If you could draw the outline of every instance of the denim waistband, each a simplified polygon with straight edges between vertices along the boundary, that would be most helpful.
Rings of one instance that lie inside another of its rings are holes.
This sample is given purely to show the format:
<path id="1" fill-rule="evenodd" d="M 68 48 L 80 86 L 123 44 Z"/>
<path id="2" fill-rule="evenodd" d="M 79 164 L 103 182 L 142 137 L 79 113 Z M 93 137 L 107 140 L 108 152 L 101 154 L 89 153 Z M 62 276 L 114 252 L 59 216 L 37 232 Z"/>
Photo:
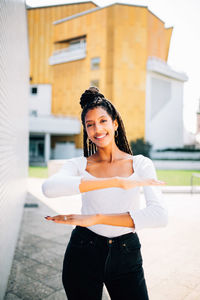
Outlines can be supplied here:
<path id="1" fill-rule="evenodd" d="M 138 236 L 136 232 L 132 232 L 115 237 L 108 237 L 100 235 L 94 232 L 86 227 L 78 226 L 78 225 L 73 229 L 73 233 L 76 234 L 76 233 L 84 236 L 88 238 L 96 239 L 97 240 L 102 241 L 102 242 L 107 244 L 111 239 L 113 243 L 114 242 L 118 243 L 126 240 L 132 237 L 134 237 L 139 240 Z"/>

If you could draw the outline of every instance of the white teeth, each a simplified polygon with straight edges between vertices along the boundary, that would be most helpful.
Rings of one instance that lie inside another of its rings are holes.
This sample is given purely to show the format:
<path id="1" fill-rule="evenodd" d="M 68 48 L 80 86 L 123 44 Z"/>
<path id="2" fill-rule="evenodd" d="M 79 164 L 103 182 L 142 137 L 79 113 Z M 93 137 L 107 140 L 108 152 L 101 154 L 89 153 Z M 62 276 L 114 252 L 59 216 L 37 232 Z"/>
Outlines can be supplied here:
<path id="1" fill-rule="evenodd" d="M 104 135 L 96 137 L 98 139 L 100 139 L 106 136 L 107 135 Z"/>

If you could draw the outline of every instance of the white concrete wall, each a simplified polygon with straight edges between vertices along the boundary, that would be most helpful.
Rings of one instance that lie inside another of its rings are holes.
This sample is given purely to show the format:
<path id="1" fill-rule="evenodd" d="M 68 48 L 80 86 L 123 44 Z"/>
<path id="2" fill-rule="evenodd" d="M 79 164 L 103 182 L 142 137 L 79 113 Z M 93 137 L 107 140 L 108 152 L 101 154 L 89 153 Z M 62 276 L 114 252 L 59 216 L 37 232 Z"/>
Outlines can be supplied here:
<path id="1" fill-rule="evenodd" d="M 81 129 L 81 124 L 79 119 L 75 117 L 62 117 L 56 116 L 50 115 L 52 116 L 41 116 L 39 117 L 29 116 L 29 129 L 31 133 L 48 133 L 62 135 L 68 135 L 79 134 Z"/>
<path id="2" fill-rule="evenodd" d="M 54 159 L 66 159 L 71 158 L 75 156 L 75 143 L 66 142 L 62 143 L 63 142 L 57 142 L 55 146 L 54 153 Z"/>
<path id="3" fill-rule="evenodd" d="M 3 299 L 6 288 L 19 231 L 26 193 L 26 186 L 28 162 L 28 87 L 29 72 L 27 29 L 27 23 L 25 5 L 23 0 L 1 0 L 0 3 L 0 94 L 0 299 Z"/>
<path id="4" fill-rule="evenodd" d="M 147 74 L 146 97 L 146 113 L 145 136 L 146 140 L 153 144 L 153 149 L 157 149 L 183 147 L 184 145 L 183 113 L 183 82 L 179 80 L 162 75 L 148 70 Z M 156 82 L 161 85 L 157 92 L 160 94 L 155 97 L 155 89 L 153 93 L 153 86 Z"/>
<path id="5" fill-rule="evenodd" d="M 29 94 L 29 112 L 36 111 L 38 116 L 43 115 L 51 115 L 51 104 L 52 92 L 51 85 L 49 84 L 39 84 L 35 85 L 30 85 Z M 33 94 L 31 93 L 31 89 L 33 88 L 36 87 L 37 89 L 37 94 Z"/>

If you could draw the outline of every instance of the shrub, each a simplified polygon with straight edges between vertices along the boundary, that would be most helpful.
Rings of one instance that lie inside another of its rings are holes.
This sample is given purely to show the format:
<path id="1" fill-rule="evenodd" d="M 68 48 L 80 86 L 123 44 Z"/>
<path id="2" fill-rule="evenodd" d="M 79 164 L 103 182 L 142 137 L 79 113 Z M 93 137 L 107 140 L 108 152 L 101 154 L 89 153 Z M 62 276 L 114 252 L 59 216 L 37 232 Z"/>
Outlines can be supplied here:
<path id="1" fill-rule="evenodd" d="M 132 148 L 133 155 L 136 155 L 141 154 L 147 157 L 150 157 L 150 153 L 152 146 L 152 144 L 148 142 L 146 142 L 145 143 L 144 138 L 139 138 L 135 140 L 130 142 L 131 150 Z"/>
<path id="2" fill-rule="evenodd" d="M 200 149 L 196 149 L 192 147 L 188 147 L 184 146 L 183 148 L 171 148 L 159 149 L 155 151 L 160 152 L 171 151 L 174 152 L 200 152 Z"/>

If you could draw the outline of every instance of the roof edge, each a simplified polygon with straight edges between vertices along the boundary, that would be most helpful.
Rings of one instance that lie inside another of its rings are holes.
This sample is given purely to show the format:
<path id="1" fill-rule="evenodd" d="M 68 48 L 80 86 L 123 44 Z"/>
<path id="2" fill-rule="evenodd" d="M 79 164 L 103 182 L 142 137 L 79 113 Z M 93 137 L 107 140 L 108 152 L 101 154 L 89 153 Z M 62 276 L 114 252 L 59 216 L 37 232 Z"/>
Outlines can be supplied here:
<path id="1" fill-rule="evenodd" d="M 29 10 L 44 8 L 47 8 L 60 6 L 75 5 L 80 4 L 91 3 L 95 5 L 96 7 L 100 7 L 93 1 L 84 1 L 82 2 L 74 2 L 70 3 L 56 4 L 52 5 L 40 6 L 33 7 L 29 5 L 26 4 L 26 9 Z"/>
<path id="2" fill-rule="evenodd" d="M 158 19 L 165 25 L 165 22 L 159 17 L 154 13 L 147 7 L 147 10 L 154 16 Z M 173 26 L 168 26 L 170 27 L 165 27 L 166 29 L 173 28 Z"/>
<path id="3" fill-rule="evenodd" d="M 185 82 L 189 79 L 186 73 L 179 71 L 175 70 L 165 61 L 157 57 L 151 56 L 149 56 L 147 62 L 147 71 L 151 71 L 168 77 L 173 78 L 179 81 Z"/>
<path id="4" fill-rule="evenodd" d="M 59 20 L 53 22 L 54 25 L 59 24 L 66 21 L 73 19 L 80 16 L 85 15 L 89 13 L 93 13 L 92 12 L 107 8 L 115 5 L 119 5 L 135 7 L 147 8 L 148 10 L 148 7 L 146 6 L 130 4 L 120 3 L 116 2 L 109 5 L 103 6 L 102 7 L 98 6 L 95 8 L 93 8 L 89 10 L 79 13 L 73 15 Z"/>
<path id="5" fill-rule="evenodd" d="M 114 2 L 112 5 L 116 5 L 114 4 L 118 5 L 129 6 L 135 7 L 148 8 L 146 5 L 139 5 L 127 3 Z"/>

